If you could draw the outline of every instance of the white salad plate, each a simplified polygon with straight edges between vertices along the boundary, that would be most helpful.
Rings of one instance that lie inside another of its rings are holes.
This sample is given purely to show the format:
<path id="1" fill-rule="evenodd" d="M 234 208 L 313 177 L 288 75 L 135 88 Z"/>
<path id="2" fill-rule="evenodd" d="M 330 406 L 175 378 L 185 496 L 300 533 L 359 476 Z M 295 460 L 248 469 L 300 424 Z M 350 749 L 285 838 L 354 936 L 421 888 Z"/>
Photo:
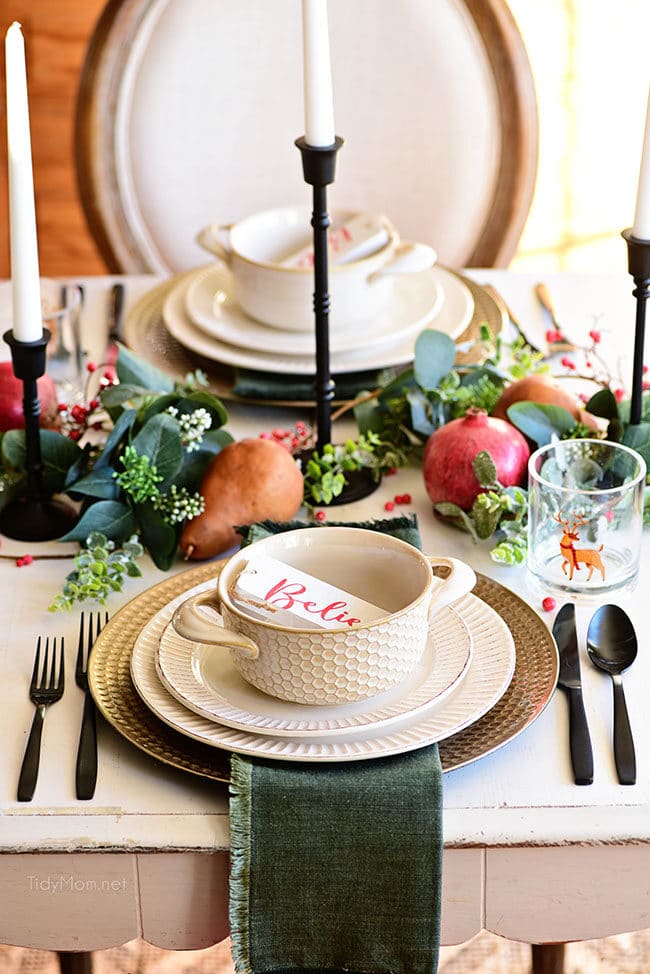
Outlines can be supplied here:
<path id="1" fill-rule="evenodd" d="M 186 307 L 186 292 L 188 285 L 188 276 L 183 276 L 164 299 L 162 315 L 165 326 L 174 339 L 191 351 L 206 358 L 232 366 L 282 374 L 312 375 L 315 370 L 315 356 L 308 354 L 276 354 L 268 350 L 268 339 L 257 349 L 242 348 L 219 340 L 206 334 L 191 320 Z M 413 360 L 416 336 L 428 322 L 419 320 L 417 330 L 404 338 L 399 338 L 393 343 L 384 342 L 376 348 L 371 340 L 361 348 L 350 351 L 334 353 L 330 356 L 331 372 L 340 374 L 405 364 Z M 444 283 L 444 299 L 433 324 L 436 329 L 451 335 L 461 334 L 471 319 L 474 307 L 473 299 L 467 286 L 449 272 L 445 271 L 450 281 Z M 398 299 L 390 309 L 397 333 L 406 323 Z M 402 280 L 417 285 L 418 279 L 431 275 L 436 268 L 419 274 L 405 275 Z M 430 284 L 425 284 L 426 292 L 431 293 Z M 410 324 L 410 317 L 406 315 L 406 321 Z"/>
<path id="2" fill-rule="evenodd" d="M 351 736 L 332 735 L 279 737 L 225 726 L 191 711 L 170 694 L 159 679 L 156 668 L 156 657 L 160 640 L 177 605 L 192 593 L 210 587 L 211 581 L 182 594 L 157 613 L 143 629 L 136 640 L 131 657 L 131 674 L 136 691 L 151 711 L 168 725 L 188 737 L 215 747 L 249 755 L 290 761 L 339 762 L 377 758 L 405 752 L 443 740 L 475 722 L 494 706 L 505 692 L 512 678 L 515 664 L 515 647 L 510 631 L 499 615 L 474 595 L 466 595 L 454 608 L 471 633 L 473 653 L 467 673 L 455 692 L 429 713 L 425 711 L 406 715 L 384 730 L 380 725 L 357 728 Z"/>
<path id="3" fill-rule="evenodd" d="M 270 327 L 248 316 L 237 303 L 232 294 L 232 273 L 219 262 L 196 272 L 185 291 L 185 306 L 189 317 L 197 327 L 213 338 L 241 348 L 256 350 L 264 349 L 274 354 L 315 355 L 315 332 L 286 331 Z M 330 350 L 332 354 L 357 350 L 371 343 L 376 347 L 403 341 L 428 325 L 437 327 L 436 317 L 444 304 L 446 271 L 434 267 L 430 271 L 396 276 L 393 282 L 394 296 L 390 306 L 376 316 L 355 322 L 354 326 L 339 330 L 332 329 L 330 335 Z M 452 338 L 463 332 L 457 321 L 447 316 L 446 324 Z"/>
<path id="4" fill-rule="evenodd" d="M 176 699 L 189 709 L 211 720 L 238 729 L 256 731 L 272 736 L 348 736 L 363 728 L 381 725 L 382 729 L 406 715 L 412 715 L 439 704 L 453 692 L 468 672 L 472 651 L 472 641 L 468 628 L 456 612 L 446 607 L 435 619 L 426 652 L 418 668 L 396 687 L 368 699 L 343 705 L 301 705 L 280 700 L 259 690 L 247 682 L 236 669 L 229 651 L 192 642 L 182 638 L 169 623 L 161 635 L 156 655 L 156 669 L 161 682 Z"/>

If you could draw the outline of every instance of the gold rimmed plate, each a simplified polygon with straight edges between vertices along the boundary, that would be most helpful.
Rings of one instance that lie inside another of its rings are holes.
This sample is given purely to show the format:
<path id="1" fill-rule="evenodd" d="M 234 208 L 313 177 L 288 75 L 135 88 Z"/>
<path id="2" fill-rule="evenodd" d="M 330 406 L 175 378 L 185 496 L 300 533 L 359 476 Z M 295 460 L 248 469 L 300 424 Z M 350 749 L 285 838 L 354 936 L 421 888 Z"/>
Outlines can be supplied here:
<path id="1" fill-rule="evenodd" d="M 182 283 L 191 282 L 193 272 L 177 275 L 157 285 L 145 294 L 135 303 L 124 324 L 124 341 L 134 351 L 165 372 L 181 376 L 200 367 L 206 374 L 212 391 L 223 400 L 297 408 L 314 405 L 311 393 L 296 392 L 297 385 L 309 387 L 309 376 L 299 376 L 289 383 L 289 378 L 256 371 L 250 372 L 193 353 L 171 335 L 166 327 L 163 316 L 164 304 L 173 289 Z M 473 314 L 465 330 L 454 339 L 459 343 L 478 342 L 469 353 L 458 353 L 457 364 L 476 364 L 482 354 L 479 339 L 480 325 L 487 324 L 495 335 L 501 332 L 507 319 L 506 311 L 483 287 L 463 275 L 447 270 L 448 274 L 458 279 L 468 290 L 473 300 Z M 366 371 L 359 375 L 338 377 L 335 403 L 345 402 L 361 391 L 383 381 L 376 369 L 371 375 Z"/>
<path id="2" fill-rule="evenodd" d="M 165 580 L 133 600 L 114 616 L 96 642 L 89 667 L 91 690 L 101 713 L 116 730 L 145 753 L 171 766 L 224 783 L 229 780 L 229 753 L 187 737 L 167 725 L 152 713 L 136 693 L 130 674 L 131 655 L 137 637 L 145 624 L 172 599 L 193 587 L 214 577 L 220 565 L 211 563 Z M 441 742 L 440 751 L 445 772 L 461 767 L 492 752 L 510 741 L 533 723 L 550 700 L 557 682 L 558 664 L 557 648 L 549 631 L 537 614 L 514 592 L 483 576 L 479 576 L 474 594 L 498 612 L 512 633 L 516 649 L 515 667 L 510 685 L 497 704 L 476 722 Z"/>

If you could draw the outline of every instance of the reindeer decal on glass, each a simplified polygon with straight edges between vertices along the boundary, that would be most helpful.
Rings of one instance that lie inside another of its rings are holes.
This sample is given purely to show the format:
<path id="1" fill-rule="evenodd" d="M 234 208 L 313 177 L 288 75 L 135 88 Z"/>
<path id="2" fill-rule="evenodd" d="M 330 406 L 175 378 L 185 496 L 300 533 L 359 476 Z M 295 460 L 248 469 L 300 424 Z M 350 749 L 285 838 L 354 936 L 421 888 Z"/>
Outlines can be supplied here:
<path id="1" fill-rule="evenodd" d="M 603 583 L 605 579 L 605 570 L 600 553 L 603 549 L 603 543 L 597 548 L 576 548 L 574 543 L 580 540 L 576 528 L 584 525 L 589 522 L 579 515 L 564 519 L 560 510 L 556 515 L 552 515 L 553 519 L 563 526 L 564 531 L 560 543 L 561 552 L 563 556 L 562 569 L 566 576 L 568 567 L 569 580 L 573 580 L 574 572 L 580 571 L 583 565 L 588 569 L 587 581 L 591 580 L 594 570 L 597 569 L 601 574 Z"/>

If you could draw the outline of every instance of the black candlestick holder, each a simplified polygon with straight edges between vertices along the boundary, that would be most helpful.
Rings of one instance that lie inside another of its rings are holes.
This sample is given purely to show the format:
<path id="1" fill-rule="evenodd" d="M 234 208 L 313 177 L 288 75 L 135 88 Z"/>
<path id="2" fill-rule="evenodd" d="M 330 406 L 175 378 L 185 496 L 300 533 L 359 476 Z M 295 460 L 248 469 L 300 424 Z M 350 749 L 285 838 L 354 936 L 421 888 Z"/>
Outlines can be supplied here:
<path id="1" fill-rule="evenodd" d="M 39 420 L 40 408 L 37 385 L 37 379 L 45 373 L 46 347 L 51 335 L 47 329 L 43 329 L 43 338 L 33 342 L 18 341 L 10 329 L 3 336 L 11 350 L 14 375 L 23 382 L 23 409 L 25 421 L 25 435 L 27 479 L 25 493 L 8 503 L 0 513 L 0 531 L 6 536 L 14 539 L 35 542 L 55 539 L 66 533 L 78 518 L 73 506 L 62 501 L 44 497 Z"/>
<path id="2" fill-rule="evenodd" d="M 645 321 L 647 300 L 650 296 L 650 240 L 641 240 L 633 236 L 631 230 L 627 229 L 622 234 L 628 249 L 628 269 L 635 282 L 633 294 L 637 301 L 636 310 L 630 419 L 631 424 L 638 425 L 642 418 L 643 366 L 645 335 Z"/>
<path id="3" fill-rule="evenodd" d="M 314 390 L 316 411 L 317 449 L 322 456 L 322 448 L 331 442 L 331 409 L 335 394 L 335 384 L 330 372 L 329 321 L 330 304 L 327 235 L 330 223 L 327 207 L 327 186 L 334 182 L 335 177 L 337 153 L 343 144 L 343 138 L 337 137 L 332 145 L 323 147 L 309 145 L 302 136 L 295 143 L 301 153 L 304 179 L 313 189 L 313 207 L 311 223 L 313 230 L 314 268 L 314 297 L 316 368 Z M 342 493 L 330 501 L 331 505 L 347 503 L 361 498 L 373 492 L 378 485 L 369 469 L 363 468 L 346 475 L 347 484 Z M 304 459 L 313 451 L 305 451 Z"/>

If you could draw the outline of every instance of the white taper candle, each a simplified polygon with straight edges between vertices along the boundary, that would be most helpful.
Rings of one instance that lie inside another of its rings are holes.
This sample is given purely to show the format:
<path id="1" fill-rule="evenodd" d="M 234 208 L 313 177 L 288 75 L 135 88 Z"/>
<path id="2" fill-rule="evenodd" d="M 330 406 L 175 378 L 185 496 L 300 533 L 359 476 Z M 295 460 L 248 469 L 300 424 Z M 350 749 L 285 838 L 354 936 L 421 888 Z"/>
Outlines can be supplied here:
<path id="1" fill-rule="evenodd" d="M 649 91 L 645 133 L 640 168 L 636 206 L 632 234 L 634 238 L 641 240 L 650 240 L 650 93 Z"/>
<path id="2" fill-rule="evenodd" d="M 14 21 L 7 31 L 5 41 L 10 227 L 11 270 L 13 301 L 13 331 L 15 339 L 25 342 L 38 341 L 43 335 L 32 161 L 24 41 L 20 24 Z"/>
<path id="3" fill-rule="evenodd" d="M 303 50 L 304 101 L 305 123 L 305 140 L 307 144 L 316 147 L 331 146 L 335 141 L 335 133 L 327 9 L 327 0 L 302 0 Z"/>

